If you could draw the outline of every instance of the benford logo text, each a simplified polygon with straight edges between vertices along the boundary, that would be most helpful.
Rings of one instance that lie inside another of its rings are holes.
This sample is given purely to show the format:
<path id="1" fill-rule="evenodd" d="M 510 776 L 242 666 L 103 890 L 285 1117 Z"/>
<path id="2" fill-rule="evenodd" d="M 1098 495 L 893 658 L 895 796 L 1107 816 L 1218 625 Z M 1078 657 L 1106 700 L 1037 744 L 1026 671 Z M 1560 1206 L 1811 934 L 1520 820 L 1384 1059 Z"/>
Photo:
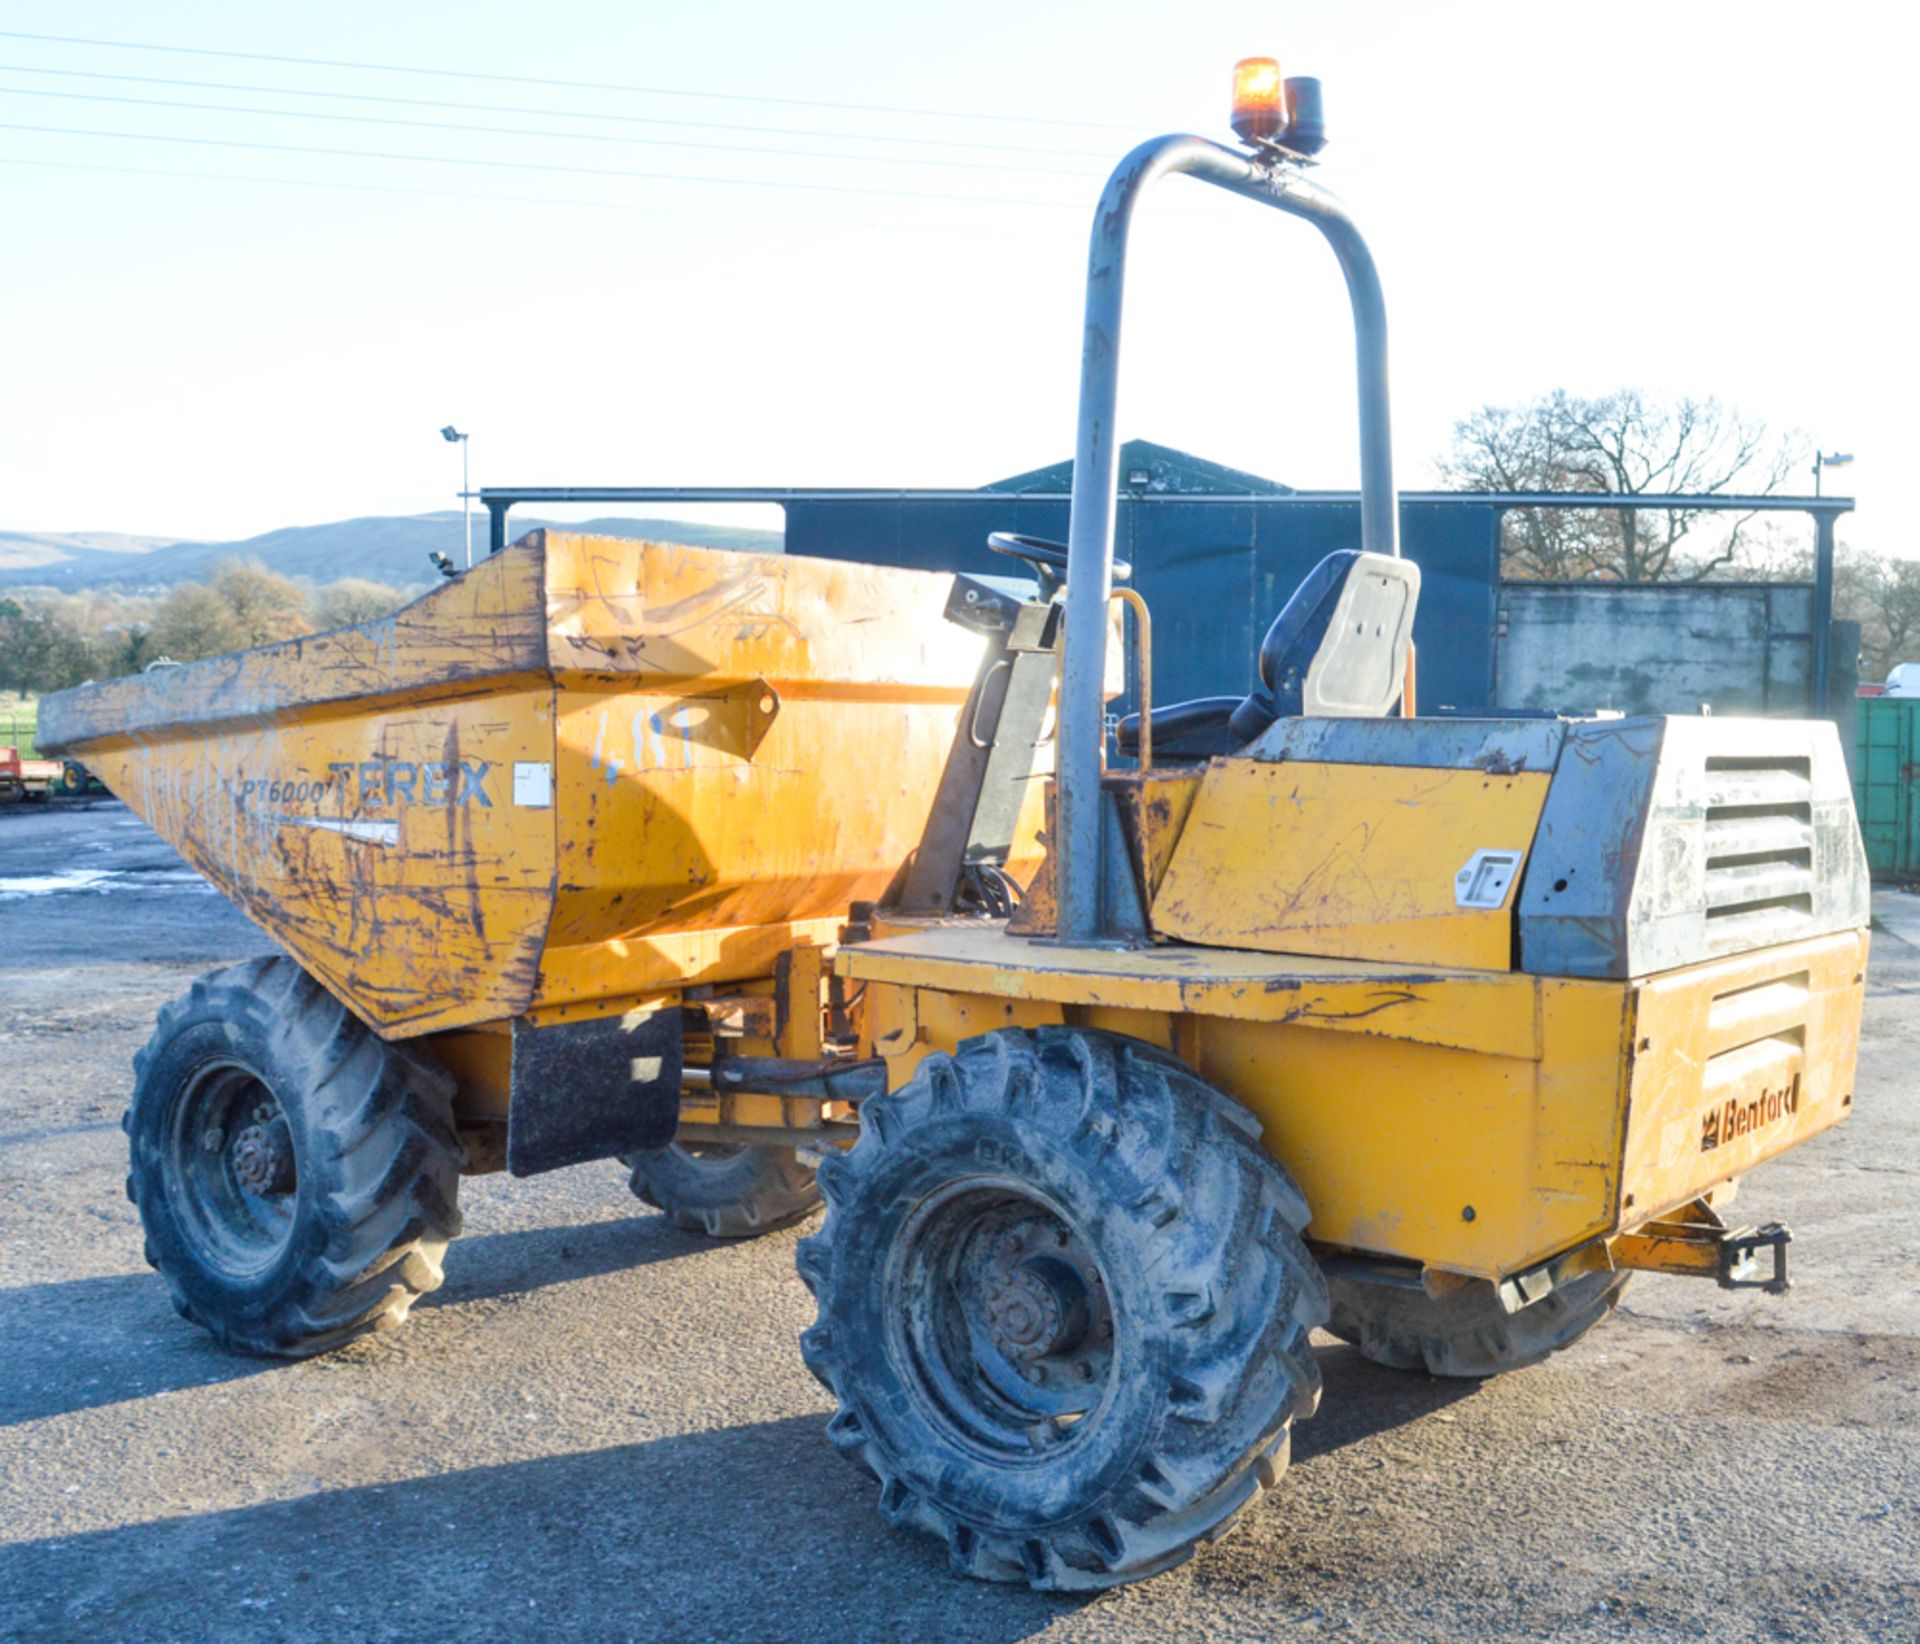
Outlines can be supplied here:
<path id="1" fill-rule="evenodd" d="M 1756 1097 L 1734 1098 L 1708 1109 L 1703 1115 L 1701 1151 L 1708 1151 L 1797 1113 L 1800 1098 L 1801 1076 L 1797 1071 L 1787 1083 L 1776 1089 L 1763 1089 Z"/>

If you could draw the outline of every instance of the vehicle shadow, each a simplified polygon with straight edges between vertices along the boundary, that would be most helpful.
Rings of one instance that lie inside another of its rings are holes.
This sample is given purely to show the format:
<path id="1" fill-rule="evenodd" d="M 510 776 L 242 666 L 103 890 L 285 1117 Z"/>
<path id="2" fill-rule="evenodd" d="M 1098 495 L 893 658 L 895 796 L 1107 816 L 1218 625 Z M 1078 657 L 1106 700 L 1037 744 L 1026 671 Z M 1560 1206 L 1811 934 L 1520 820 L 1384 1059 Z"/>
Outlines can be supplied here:
<path id="1" fill-rule="evenodd" d="M 876 1509 L 872 1484 L 826 1445 L 814 1414 L 422 1478 L 0 1546 L 0 1636 L 248 1639 L 271 1637 L 649 1640 L 939 1640 L 1013 1644 L 1088 1601 L 978 1585 L 949 1573 L 945 1549 L 924 1536 L 888 1529 Z M 181 1579 L 187 1570 L 222 1571 L 218 1580 Z"/>
<path id="2" fill-rule="evenodd" d="M 952 1575 L 938 1543 L 884 1525 L 869 1480 L 831 1452 L 818 1413 L 435 1475 L 0 1546 L 0 1637 L 405 1637 L 647 1639 L 938 1638 L 1012 1644 L 1091 1600 L 977 1586 Z M 171 1316 L 155 1279 L 92 1280 L 93 1295 L 17 1305 L 9 1324 L 64 1306 L 76 1334 L 55 1358 L 70 1365 L 68 1397 L 42 1395 L 40 1413 L 257 1373 L 273 1364 L 229 1357 L 188 1326 L 143 1341 L 140 1335 Z M 703 1249 L 656 1217 L 477 1238 L 465 1299 Z M 1320 1458 L 1474 1396 L 1478 1386 L 1382 1370 L 1343 1345 L 1319 1349 L 1329 1393 L 1321 1414 L 1296 1428 L 1295 1460 Z M 99 1330 L 100 1294 L 124 1322 L 115 1352 L 73 1363 L 80 1329 Z M 32 1390 L 55 1380 L 52 1357 L 15 1380 Z M 230 1572 L 213 1584 L 178 1579 L 188 1568 Z"/>
<path id="3" fill-rule="evenodd" d="M 715 1241 L 681 1230 L 664 1213 L 642 1212 L 613 1219 L 461 1237 L 448 1247 L 444 1284 L 419 1302 L 418 1309 L 488 1300 L 715 1250 Z"/>
<path id="4" fill-rule="evenodd" d="M 0 1376 L 0 1428 L 158 1394 L 238 1380 L 282 1368 L 291 1361 L 247 1356 L 226 1350 L 174 1312 L 165 1284 L 156 1273 L 144 1272 L 24 1286 L 0 1292 L 0 1341 L 5 1342 L 5 1374 Z M 642 1214 L 610 1220 L 462 1237 L 448 1249 L 445 1285 L 420 1301 L 417 1311 L 502 1297 L 699 1253 L 712 1242 L 680 1230 L 664 1215 Z M 386 1341 L 403 1352 L 405 1330 Z"/>
<path id="5" fill-rule="evenodd" d="M 0 1376 L 0 1427 L 150 1396 L 250 1377 L 272 1367 L 272 1362 L 230 1354 L 175 1313 L 164 1284 L 155 1273 L 143 1272 L 24 1286 L 0 1292 L 0 1341 L 5 1341 L 5 1374 Z"/>
<path id="6" fill-rule="evenodd" d="M 1449 1406 L 1478 1395 L 1484 1384 L 1478 1381 L 1436 1377 L 1379 1366 L 1342 1342 L 1316 1349 L 1326 1389 L 1318 1414 L 1294 1428 L 1291 1454 L 1296 1463 L 1330 1455 L 1350 1445 L 1447 1410 Z"/>
<path id="7" fill-rule="evenodd" d="M 1003 1644 L 1028 1637 L 1095 1598 L 980 1586 L 950 1573 L 944 1548 L 923 1535 L 890 1529 L 877 1511 L 872 1481 L 832 1453 L 817 1413 L 369 1486 L 324 1490 L 293 1499 L 0 1545 L 0 1636 L 290 1637 L 487 1639 L 558 1635 L 581 1640 L 830 1639 L 840 1641 L 924 1638 Z M 1475 1387 L 1380 1370 L 1346 1347 L 1321 1350 L 1330 1390 L 1324 1413 L 1296 1430 L 1297 1459 L 1324 1455 L 1472 1396 Z M 228 1571 L 216 1583 L 179 1580 L 184 1569 Z"/>

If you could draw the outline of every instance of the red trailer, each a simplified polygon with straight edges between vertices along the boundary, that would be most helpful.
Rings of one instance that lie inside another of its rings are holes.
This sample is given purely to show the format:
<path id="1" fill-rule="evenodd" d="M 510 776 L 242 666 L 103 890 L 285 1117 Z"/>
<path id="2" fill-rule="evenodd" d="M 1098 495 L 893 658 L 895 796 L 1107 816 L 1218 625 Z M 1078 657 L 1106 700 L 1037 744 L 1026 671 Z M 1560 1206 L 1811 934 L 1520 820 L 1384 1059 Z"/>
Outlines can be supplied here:
<path id="1" fill-rule="evenodd" d="M 17 747 L 0 746 L 0 802 L 31 798 L 44 798 L 62 790 L 67 780 L 66 773 L 67 762 L 59 759 L 22 758 Z"/>

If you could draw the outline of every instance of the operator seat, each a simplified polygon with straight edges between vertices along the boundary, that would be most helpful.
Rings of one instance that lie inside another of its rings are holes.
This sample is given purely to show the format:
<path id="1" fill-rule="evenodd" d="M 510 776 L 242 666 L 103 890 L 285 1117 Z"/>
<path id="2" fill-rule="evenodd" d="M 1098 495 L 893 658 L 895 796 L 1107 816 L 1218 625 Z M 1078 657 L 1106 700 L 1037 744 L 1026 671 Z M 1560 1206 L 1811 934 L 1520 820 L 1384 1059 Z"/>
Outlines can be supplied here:
<path id="1" fill-rule="evenodd" d="M 1256 687 L 1244 698 L 1225 696 L 1196 699 L 1152 709 L 1152 741 L 1155 763 L 1196 761 L 1236 752 L 1282 716 L 1386 717 L 1400 705 L 1420 583 L 1419 568 L 1407 559 L 1345 549 L 1328 555 L 1305 577 L 1267 631 L 1259 649 Z M 1120 719 L 1117 742 L 1121 754 L 1138 754 L 1139 714 Z"/>

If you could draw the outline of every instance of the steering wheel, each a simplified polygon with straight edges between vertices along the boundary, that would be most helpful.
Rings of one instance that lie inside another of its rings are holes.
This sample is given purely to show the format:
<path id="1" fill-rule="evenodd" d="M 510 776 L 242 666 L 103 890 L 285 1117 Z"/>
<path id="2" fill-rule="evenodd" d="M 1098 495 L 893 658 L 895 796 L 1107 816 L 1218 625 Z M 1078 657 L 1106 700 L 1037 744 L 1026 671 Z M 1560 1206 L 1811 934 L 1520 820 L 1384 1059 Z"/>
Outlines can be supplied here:
<path id="1" fill-rule="evenodd" d="M 1068 560 L 1067 544 L 1016 533 L 994 532 L 987 537 L 987 545 L 991 551 L 1023 560 L 1033 568 L 1038 579 L 1042 596 L 1049 599 L 1062 587 Z M 1131 579 L 1131 565 L 1115 558 L 1112 565 L 1113 582 L 1124 583 Z"/>

